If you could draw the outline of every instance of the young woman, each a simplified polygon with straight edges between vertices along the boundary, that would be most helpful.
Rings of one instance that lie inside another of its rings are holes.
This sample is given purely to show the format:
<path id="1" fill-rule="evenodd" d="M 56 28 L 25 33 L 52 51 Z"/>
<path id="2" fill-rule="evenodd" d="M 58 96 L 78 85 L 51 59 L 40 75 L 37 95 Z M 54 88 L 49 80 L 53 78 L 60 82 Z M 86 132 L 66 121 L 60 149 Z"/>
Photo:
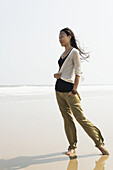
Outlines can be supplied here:
<path id="1" fill-rule="evenodd" d="M 64 122 L 64 127 L 67 138 L 70 145 L 69 144 L 68 150 L 66 153 L 67 155 L 71 156 L 76 153 L 75 152 L 75 148 L 77 148 L 77 136 L 76 127 L 72 116 L 72 112 L 76 119 L 83 128 L 87 134 L 91 137 L 94 142 L 96 147 L 101 151 L 103 155 L 109 155 L 109 153 L 107 150 L 104 146 L 104 139 L 99 129 L 87 119 L 84 115 L 83 110 L 82 110 L 80 101 L 81 99 L 79 94 L 77 90 L 81 76 L 81 71 L 80 54 L 82 57 L 82 59 L 84 59 L 83 55 L 85 55 L 88 53 L 83 52 L 80 47 L 78 47 L 73 31 L 67 27 L 60 31 L 59 38 L 59 40 L 61 44 L 61 46 L 65 47 L 65 51 L 64 52 L 60 57 L 58 61 L 59 66 L 59 70 L 58 73 L 55 73 L 54 76 L 56 78 L 55 91 L 57 102 L 63 118 Z M 85 58 L 89 58 L 87 57 L 89 56 L 85 57 Z"/>

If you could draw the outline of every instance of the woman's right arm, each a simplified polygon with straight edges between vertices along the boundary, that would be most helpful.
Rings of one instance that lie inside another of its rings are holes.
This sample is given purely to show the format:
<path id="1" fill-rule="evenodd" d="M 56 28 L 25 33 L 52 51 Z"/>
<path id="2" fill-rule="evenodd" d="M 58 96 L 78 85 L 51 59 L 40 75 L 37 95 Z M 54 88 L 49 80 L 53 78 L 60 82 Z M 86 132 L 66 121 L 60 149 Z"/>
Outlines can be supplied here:
<path id="1" fill-rule="evenodd" d="M 61 75 L 61 73 L 56 73 L 54 74 L 54 78 L 55 78 L 59 79 Z"/>

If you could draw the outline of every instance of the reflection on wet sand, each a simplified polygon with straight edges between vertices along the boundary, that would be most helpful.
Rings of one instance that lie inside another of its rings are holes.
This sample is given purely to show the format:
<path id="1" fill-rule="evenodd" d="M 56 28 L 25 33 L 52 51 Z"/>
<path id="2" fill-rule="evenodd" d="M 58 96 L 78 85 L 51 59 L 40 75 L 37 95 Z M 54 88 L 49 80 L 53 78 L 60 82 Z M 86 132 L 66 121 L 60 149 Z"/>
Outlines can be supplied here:
<path id="1" fill-rule="evenodd" d="M 86 111 L 88 116 L 101 128 L 102 128 L 103 134 L 105 138 L 105 142 L 109 149 L 111 155 L 107 161 L 106 160 L 108 157 L 99 154 L 100 151 L 92 145 L 92 141 L 89 141 L 89 137 L 85 136 L 84 132 L 79 125 L 77 126 L 80 144 L 78 145 L 78 149 L 77 157 L 73 158 L 73 159 L 66 156 L 63 152 L 68 145 L 64 136 L 63 125 L 63 121 L 59 112 L 58 107 L 56 107 L 55 97 L 53 91 L 53 86 L 51 89 L 48 87 L 42 87 L 37 90 L 31 87 L 31 94 L 28 87 L 25 91 L 17 88 L 16 89 L 11 87 L 11 92 L 9 91 L 9 87 L 3 91 L 3 87 L 0 91 L 0 117 L 2 121 L 0 123 L 0 163 L 0 170 L 12 170 L 17 169 L 26 170 L 40 170 L 44 169 L 51 170 L 74 170 L 78 168 L 80 170 L 113 170 L 113 164 L 112 157 L 113 149 L 112 145 L 113 137 L 113 133 L 111 133 L 111 129 L 113 129 L 113 106 L 113 85 L 111 90 L 106 86 L 99 86 L 98 90 L 96 85 L 92 90 L 92 86 L 84 86 L 82 92 L 84 100 L 83 101 L 83 106 Z M 22 92 L 22 95 L 19 93 Z M 7 92 L 5 96 L 6 90 Z"/>
<path id="2" fill-rule="evenodd" d="M 10 159 L 0 159 L 0 170 L 4 170 L 5 169 L 7 170 L 15 168 L 18 169 L 27 168 L 29 166 L 39 164 L 44 164 L 56 162 L 68 161 L 69 159 L 68 167 L 67 165 L 67 170 L 78 170 L 78 159 L 83 158 L 98 156 L 100 155 L 96 154 L 80 155 L 76 156 L 76 155 L 73 157 L 65 156 L 61 156 L 65 154 L 61 152 L 59 152 L 57 153 L 53 153 L 44 155 L 34 156 L 21 156 Z M 100 159 L 95 162 L 95 168 L 92 170 L 102 170 L 104 169 L 105 161 L 108 157 L 109 156 L 103 155 L 102 155 Z"/>
<path id="3" fill-rule="evenodd" d="M 101 156 L 101 158 L 97 161 L 95 161 L 95 165 L 96 163 L 94 170 L 104 170 L 105 161 L 106 161 L 109 155 L 105 155 Z"/>
<path id="4" fill-rule="evenodd" d="M 104 170 L 105 169 L 104 164 L 105 166 L 105 162 L 109 156 L 110 155 L 102 155 L 97 162 L 96 160 L 95 163 L 95 168 L 92 170 Z M 68 164 L 67 170 L 78 170 L 78 161 L 77 156 L 72 156 L 74 157 L 70 157 L 70 160 Z"/>
<path id="5" fill-rule="evenodd" d="M 78 160 L 76 156 L 72 157 L 74 158 L 70 158 L 70 160 L 68 164 L 67 170 L 78 170 Z"/>

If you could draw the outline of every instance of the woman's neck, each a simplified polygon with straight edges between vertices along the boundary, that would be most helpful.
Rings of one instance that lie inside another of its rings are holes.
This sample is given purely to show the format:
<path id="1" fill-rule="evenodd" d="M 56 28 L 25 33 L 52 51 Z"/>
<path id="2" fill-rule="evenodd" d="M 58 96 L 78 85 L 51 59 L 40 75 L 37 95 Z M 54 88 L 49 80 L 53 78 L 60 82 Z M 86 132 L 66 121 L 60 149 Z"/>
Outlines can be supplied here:
<path id="1" fill-rule="evenodd" d="M 67 49 L 71 49 L 73 47 L 69 44 L 65 46 L 65 52 L 69 50 Z"/>

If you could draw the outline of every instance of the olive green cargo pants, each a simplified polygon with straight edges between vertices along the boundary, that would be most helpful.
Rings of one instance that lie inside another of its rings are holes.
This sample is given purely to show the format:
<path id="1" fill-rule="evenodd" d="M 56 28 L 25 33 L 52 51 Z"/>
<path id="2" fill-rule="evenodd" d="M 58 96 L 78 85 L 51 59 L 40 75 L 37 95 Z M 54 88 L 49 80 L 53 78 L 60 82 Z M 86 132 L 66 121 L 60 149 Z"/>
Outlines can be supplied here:
<path id="1" fill-rule="evenodd" d="M 81 106 L 80 99 L 81 101 L 80 94 L 78 93 L 72 96 L 68 96 L 69 92 L 59 92 L 55 90 L 56 97 L 59 108 L 64 121 L 64 127 L 66 135 L 70 145 L 68 148 L 68 150 L 73 148 L 77 148 L 77 136 L 76 127 L 72 116 L 72 112 L 74 116 L 78 122 L 83 128 L 87 134 L 91 137 L 95 144 L 95 147 L 97 147 L 102 144 L 105 145 L 103 142 L 104 140 L 100 131 L 100 130 L 85 117 L 82 109 Z"/>

